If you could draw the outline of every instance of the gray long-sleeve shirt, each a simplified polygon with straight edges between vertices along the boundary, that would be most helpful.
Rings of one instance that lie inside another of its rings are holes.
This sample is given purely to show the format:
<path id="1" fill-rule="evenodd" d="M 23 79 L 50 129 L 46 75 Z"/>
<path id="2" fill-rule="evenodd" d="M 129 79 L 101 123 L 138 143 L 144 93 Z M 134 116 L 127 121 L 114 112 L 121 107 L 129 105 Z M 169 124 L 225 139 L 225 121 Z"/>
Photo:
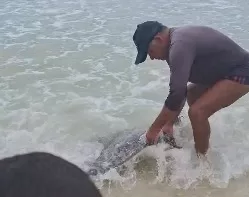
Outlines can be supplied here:
<path id="1" fill-rule="evenodd" d="M 170 28 L 170 44 L 168 57 L 167 61 L 169 65 L 171 74 L 169 86 L 170 86 L 169 94 L 165 102 L 166 107 L 172 110 L 178 110 L 186 96 L 187 90 L 187 83 L 189 82 L 206 85 L 211 85 L 223 78 L 230 75 L 249 76 L 249 53 L 224 34 L 212 28 L 204 26 L 186 26 L 182 27 Z"/>

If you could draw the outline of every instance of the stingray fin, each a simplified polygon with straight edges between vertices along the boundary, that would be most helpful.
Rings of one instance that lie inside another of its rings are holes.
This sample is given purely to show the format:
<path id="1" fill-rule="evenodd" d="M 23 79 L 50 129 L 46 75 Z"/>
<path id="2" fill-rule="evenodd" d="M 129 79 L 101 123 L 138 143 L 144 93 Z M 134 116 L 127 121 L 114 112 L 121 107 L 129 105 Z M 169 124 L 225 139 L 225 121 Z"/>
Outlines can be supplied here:
<path id="1" fill-rule="evenodd" d="M 165 133 L 164 132 L 163 137 L 164 142 L 170 145 L 174 148 L 182 149 L 181 148 L 183 147 L 178 146 L 175 141 L 175 138 L 174 137 L 169 135 Z"/>

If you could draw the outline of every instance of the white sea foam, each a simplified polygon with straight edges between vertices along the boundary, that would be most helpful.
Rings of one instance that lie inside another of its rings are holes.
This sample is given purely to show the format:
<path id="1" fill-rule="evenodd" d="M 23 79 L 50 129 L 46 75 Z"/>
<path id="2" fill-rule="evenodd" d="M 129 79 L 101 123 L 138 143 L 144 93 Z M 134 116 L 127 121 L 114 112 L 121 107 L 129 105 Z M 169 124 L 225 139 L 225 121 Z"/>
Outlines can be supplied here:
<path id="1" fill-rule="evenodd" d="M 0 153 L 1 157 L 34 150 L 43 150 L 56 153 L 74 162 L 83 169 L 88 169 L 87 162 L 95 159 L 103 148 L 103 144 L 90 140 L 98 136 L 105 137 L 121 130 L 136 127 L 146 130 L 161 109 L 168 92 L 169 71 L 166 62 L 153 62 L 148 59 L 143 65 L 137 67 L 133 64 L 136 52 L 132 39 L 133 32 L 137 24 L 145 20 L 159 20 L 169 26 L 175 26 L 183 24 L 210 24 L 231 36 L 245 48 L 249 48 L 248 35 L 248 2 L 244 0 L 236 4 L 227 0 L 214 0 L 201 3 L 195 0 L 187 1 L 168 1 L 158 0 L 154 2 L 148 1 L 122 1 L 118 0 L 108 1 L 95 0 L 91 1 L 54 0 L 50 1 L 44 0 L 36 2 L 18 0 L 14 2 L 5 0 L 0 7 L 0 21 L 1 25 L 0 52 Z M 125 191 L 129 189 L 133 191 L 131 195 L 145 196 L 150 194 L 150 189 L 145 187 L 137 194 L 135 188 L 148 179 L 150 184 L 166 187 L 187 189 L 188 193 L 184 196 L 191 196 L 190 188 L 197 187 L 206 181 L 213 187 L 228 188 L 233 178 L 237 179 L 249 170 L 248 143 L 248 100 L 247 95 L 233 106 L 218 113 L 210 120 L 212 131 L 210 152 L 206 160 L 199 161 L 194 155 L 192 130 L 187 115 L 187 105 L 183 113 L 184 117 L 183 125 L 176 129 L 176 139 L 184 148 L 180 150 L 164 151 L 163 147 L 148 148 L 130 162 L 129 171 L 123 177 L 114 170 L 100 178 L 100 188 L 105 178 L 121 184 Z M 158 197 L 166 194 L 157 190 Z M 109 192 L 114 191 L 115 187 L 110 186 Z"/>

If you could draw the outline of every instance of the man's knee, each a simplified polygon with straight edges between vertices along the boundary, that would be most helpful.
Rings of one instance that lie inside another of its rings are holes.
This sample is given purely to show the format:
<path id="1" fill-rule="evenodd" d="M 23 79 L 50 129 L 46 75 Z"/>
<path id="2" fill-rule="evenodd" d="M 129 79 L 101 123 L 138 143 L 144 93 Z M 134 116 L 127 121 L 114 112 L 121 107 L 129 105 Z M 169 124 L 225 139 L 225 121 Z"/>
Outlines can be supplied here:
<path id="1" fill-rule="evenodd" d="M 188 85 L 187 99 L 189 107 L 188 114 L 190 119 L 205 118 L 205 108 L 202 106 L 194 104 L 196 100 L 202 96 L 203 94 L 208 88 L 207 86 L 194 84 L 189 84 L 191 85 Z"/>
<path id="2" fill-rule="evenodd" d="M 188 115 L 190 119 L 191 120 L 202 119 L 206 118 L 206 116 L 205 109 L 204 109 L 201 107 L 197 105 L 194 105 L 194 104 L 190 106 L 188 111 Z"/>
<path id="3" fill-rule="evenodd" d="M 189 106 L 192 104 L 193 96 L 193 89 L 195 86 L 195 84 L 189 84 L 187 87 L 187 102 Z"/>
<path id="4" fill-rule="evenodd" d="M 208 88 L 209 87 L 201 85 L 193 84 L 189 84 L 187 88 L 187 102 L 190 107 L 204 92 L 205 92 Z"/>

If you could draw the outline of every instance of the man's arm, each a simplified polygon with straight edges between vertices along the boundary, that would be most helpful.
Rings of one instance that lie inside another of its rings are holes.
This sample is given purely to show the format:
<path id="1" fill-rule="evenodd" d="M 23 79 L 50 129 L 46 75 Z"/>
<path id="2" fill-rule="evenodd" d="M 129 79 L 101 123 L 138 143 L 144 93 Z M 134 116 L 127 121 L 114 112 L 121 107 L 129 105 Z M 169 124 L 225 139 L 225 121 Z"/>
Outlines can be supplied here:
<path id="1" fill-rule="evenodd" d="M 182 41 L 178 41 L 171 46 L 171 50 L 169 58 L 169 62 L 171 69 L 171 73 L 169 86 L 170 86 L 169 94 L 160 113 L 151 126 L 148 131 L 149 132 L 158 134 L 166 123 L 173 124 L 183 107 L 185 102 L 187 91 L 187 85 L 189 78 L 191 67 L 193 63 L 195 55 L 195 49 L 193 45 L 186 43 Z"/>
<path id="2" fill-rule="evenodd" d="M 179 111 L 172 111 L 169 109 L 164 105 L 161 111 L 158 116 L 152 124 L 150 128 L 149 127 L 149 131 L 159 133 L 164 125 L 167 123 L 169 123 L 173 125 L 175 121 L 179 114 Z"/>

